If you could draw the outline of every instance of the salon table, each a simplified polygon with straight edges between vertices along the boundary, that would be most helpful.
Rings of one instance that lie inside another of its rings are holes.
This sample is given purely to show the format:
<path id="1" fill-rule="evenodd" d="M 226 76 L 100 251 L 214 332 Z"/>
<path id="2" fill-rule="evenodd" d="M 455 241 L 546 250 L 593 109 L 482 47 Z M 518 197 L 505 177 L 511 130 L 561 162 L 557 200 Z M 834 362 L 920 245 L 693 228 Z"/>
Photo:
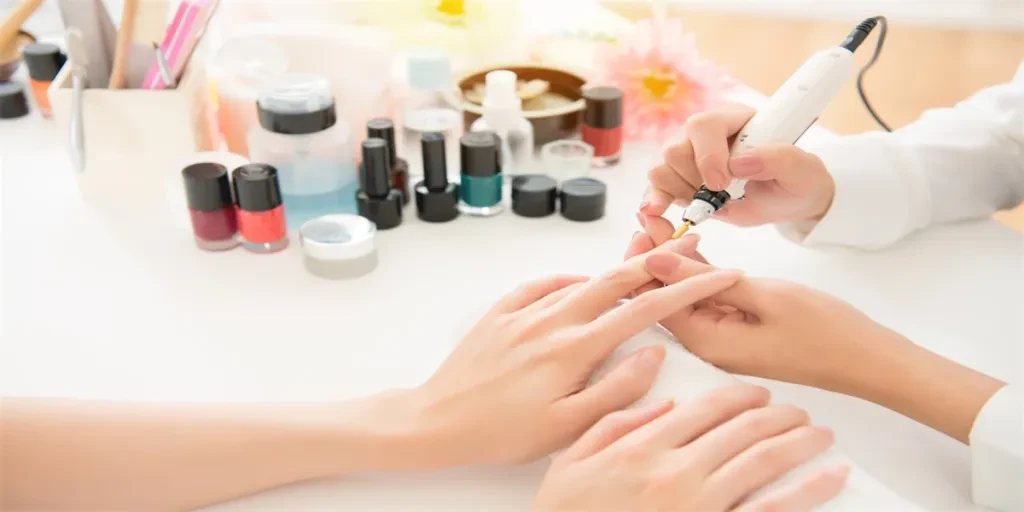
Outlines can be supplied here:
<path id="1" fill-rule="evenodd" d="M 2 171 L 2 347 L 0 351 L 0 391 L 5 395 L 58 396 L 127 400 L 266 401 L 338 400 L 423 382 L 456 342 L 454 332 L 484 306 L 523 281 L 558 272 L 597 273 L 618 263 L 637 223 L 633 213 L 645 188 L 645 173 L 661 154 L 655 145 L 628 145 L 621 165 L 592 173 L 609 185 L 607 216 L 593 223 L 574 223 L 559 217 L 525 219 L 508 212 L 492 219 L 464 218 L 440 226 L 419 222 L 410 204 L 402 227 L 378 234 L 379 268 L 358 281 L 322 281 L 304 272 L 296 237 L 288 251 L 258 256 L 239 250 L 206 254 L 193 246 L 174 165 L 162 161 L 142 169 L 118 191 L 82 193 L 76 175 L 72 173 L 55 127 L 35 115 L 21 120 L 0 122 L 0 167 Z M 935 228 L 915 235 L 886 251 L 866 252 L 837 248 L 812 250 L 787 242 L 771 227 L 740 229 L 712 221 L 700 227 L 703 254 L 716 265 L 802 282 L 840 296 L 924 346 L 987 373 L 1020 383 L 1021 339 L 1022 236 L 995 222 L 987 220 Z M 836 429 L 838 447 L 892 489 L 929 509 L 971 510 L 968 448 L 896 414 L 857 399 L 793 385 L 764 382 L 778 400 L 803 405 L 817 422 Z M 526 511 L 547 466 L 546 460 L 514 468 L 471 468 L 425 474 L 365 475 L 295 485 L 208 508 L 223 512 L 239 510 Z M 140 175 L 157 194 L 134 191 Z M 832 135 L 816 127 L 801 142 Z"/>

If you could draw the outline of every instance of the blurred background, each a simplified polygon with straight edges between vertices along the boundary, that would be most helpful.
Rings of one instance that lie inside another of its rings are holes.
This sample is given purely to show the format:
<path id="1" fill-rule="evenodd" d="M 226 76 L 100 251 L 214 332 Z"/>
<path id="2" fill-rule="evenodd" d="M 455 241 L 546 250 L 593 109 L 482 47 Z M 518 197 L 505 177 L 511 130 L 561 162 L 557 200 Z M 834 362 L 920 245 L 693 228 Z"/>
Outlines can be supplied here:
<path id="1" fill-rule="evenodd" d="M 742 83 L 769 95 L 814 51 L 837 44 L 857 22 L 870 15 L 887 15 L 891 27 L 880 60 L 866 78 L 866 92 L 879 114 L 895 128 L 912 121 L 926 109 L 953 104 L 984 87 L 1008 81 L 1024 60 L 1024 0 L 521 0 L 490 0 L 496 11 L 515 3 L 524 18 L 520 24 L 536 32 L 576 31 L 613 34 L 632 23 L 656 15 L 681 19 L 684 30 L 693 34 L 702 57 L 717 64 Z M 396 16 L 397 6 L 427 3 L 445 4 L 444 0 L 221 0 L 220 21 L 242 25 L 249 21 L 276 21 L 282 17 L 320 19 L 327 15 L 345 18 L 344 22 L 380 22 Z M 821 124 L 839 134 L 849 134 L 877 128 L 859 100 L 852 80 L 821 117 Z M 56 0 L 47 0 L 23 27 L 40 38 L 61 36 L 61 23 Z M 1024 230 L 1024 209 L 1000 216 L 1004 220 Z M 104 0 L 115 19 L 120 15 L 120 1 Z M 600 17 L 578 15 L 587 8 L 589 13 L 596 4 L 602 13 Z M 143 0 L 143 4 L 163 9 L 168 2 Z M 12 9 L 18 0 L 0 0 L 3 10 Z M 497 59 L 500 44 L 485 52 Z M 871 54 L 862 51 L 858 57 L 863 63 Z"/>

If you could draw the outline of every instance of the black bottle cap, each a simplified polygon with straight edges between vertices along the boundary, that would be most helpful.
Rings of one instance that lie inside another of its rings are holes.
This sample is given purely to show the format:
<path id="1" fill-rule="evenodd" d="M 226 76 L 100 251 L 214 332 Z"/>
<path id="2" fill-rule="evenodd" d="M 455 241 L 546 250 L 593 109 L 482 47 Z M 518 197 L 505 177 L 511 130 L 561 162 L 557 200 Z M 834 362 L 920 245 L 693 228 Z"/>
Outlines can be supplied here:
<path id="1" fill-rule="evenodd" d="M 427 222 L 448 222 L 459 216 L 458 204 L 459 200 L 459 192 L 458 185 L 449 182 L 444 189 L 439 190 L 427 187 L 425 180 L 415 186 L 415 199 L 418 217 Z"/>
<path id="2" fill-rule="evenodd" d="M 271 210 L 281 205 L 282 201 L 277 171 L 273 166 L 267 164 L 251 163 L 238 167 L 232 171 L 232 177 L 235 195 L 239 209 L 254 212 Z"/>
<path id="3" fill-rule="evenodd" d="M 66 57 L 57 45 L 46 43 L 34 43 L 24 47 L 22 51 L 23 59 L 28 69 L 30 77 L 34 80 L 46 82 L 50 82 L 55 78 L 66 61 Z"/>
<path id="4" fill-rule="evenodd" d="M 276 133 L 292 135 L 302 135 L 320 132 L 332 127 L 337 121 L 334 101 L 324 108 L 308 112 L 280 112 L 264 107 L 261 102 L 257 100 L 257 110 L 259 123 L 265 130 Z"/>
<path id="5" fill-rule="evenodd" d="M 371 138 L 377 138 L 382 139 L 386 142 L 388 147 L 389 167 L 393 166 L 398 159 L 395 138 L 395 130 L 393 120 L 386 118 L 374 118 L 367 122 L 367 136 Z"/>
<path id="6" fill-rule="evenodd" d="M 446 158 L 445 138 L 443 133 L 425 133 L 421 139 L 422 156 L 424 176 L 424 183 L 427 188 L 431 190 L 443 191 L 448 185 Z"/>
<path id="7" fill-rule="evenodd" d="M 557 183 L 554 179 L 544 175 L 522 175 L 513 178 L 511 188 L 512 210 L 518 215 L 526 217 L 544 217 L 552 214 L 556 211 Z"/>
<path id="8" fill-rule="evenodd" d="M 386 141 L 379 138 L 368 138 L 362 142 L 362 162 L 360 166 L 360 171 L 362 183 L 361 189 L 367 196 L 381 198 L 387 196 L 391 188 L 389 176 L 389 161 Z"/>
<path id="9" fill-rule="evenodd" d="M 600 86 L 602 87 L 590 87 L 583 90 L 583 97 L 585 101 L 584 124 L 596 128 L 614 128 L 622 125 L 623 111 L 623 92 L 615 87 Z"/>
<path id="10" fill-rule="evenodd" d="M 590 178 L 577 178 L 562 182 L 559 194 L 561 214 L 567 219 L 581 222 L 597 220 L 604 216 L 606 199 L 606 185 L 600 181 Z"/>
<path id="11" fill-rule="evenodd" d="M 0 82 L 0 119 L 11 119 L 23 117 L 29 113 L 29 107 L 23 84 L 19 82 L 8 82 L 4 83 Z"/>
<path id="12" fill-rule="evenodd" d="M 467 133 L 460 138 L 460 152 L 461 172 L 466 175 L 484 177 L 493 176 L 501 173 L 501 168 L 499 148 L 500 144 L 497 135 L 492 132 L 482 131 Z"/>
<path id="13" fill-rule="evenodd" d="M 400 225 L 402 221 L 402 212 L 403 202 L 401 192 L 395 189 L 390 189 L 384 197 L 374 197 L 367 195 L 364 190 L 357 195 L 357 206 L 359 215 L 375 223 L 376 227 L 381 230 L 391 229 Z"/>
<path id="14" fill-rule="evenodd" d="M 216 211 L 229 207 L 233 207 L 232 191 L 227 168 L 222 165 L 214 163 L 197 163 L 185 167 L 182 171 L 186 193 L 186 197 L 189 208 L 201 211 Z"/>

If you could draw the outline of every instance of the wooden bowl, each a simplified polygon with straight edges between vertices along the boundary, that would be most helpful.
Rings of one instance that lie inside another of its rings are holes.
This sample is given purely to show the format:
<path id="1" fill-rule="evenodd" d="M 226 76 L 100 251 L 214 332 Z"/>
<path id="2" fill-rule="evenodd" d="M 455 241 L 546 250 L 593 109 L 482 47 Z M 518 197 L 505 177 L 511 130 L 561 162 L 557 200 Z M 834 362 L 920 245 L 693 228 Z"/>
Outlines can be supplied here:
<path id="1" fill-rule="evenodd" d="M 495 70 L 509 70 L 514 72 L 520 80 L 542 79 L 550 83 L 550 91 L 570 99 L 571 103 L 552 108 L 524 111 L 524 116 L 533 126 L 535 147 L 539 147 L 548 142 L 571 137 L 578 134 L 585 105 L 582 95 L 582 87 L 586 80 L 578 74 L 562 69 L 533 65 L 511 65 L 507 66 L 497 66 L 469 73 L 458 80 L 458 91 L 447 94 L 446 99 L 451 106 L 463 112 L 464 129 L 468 132 L 473 122 L 482 116 L 483 110 L 481 106 L 465 99 L 465 92 L 473 89 L 475 85 L 485 83 L 486 74 Z"/>

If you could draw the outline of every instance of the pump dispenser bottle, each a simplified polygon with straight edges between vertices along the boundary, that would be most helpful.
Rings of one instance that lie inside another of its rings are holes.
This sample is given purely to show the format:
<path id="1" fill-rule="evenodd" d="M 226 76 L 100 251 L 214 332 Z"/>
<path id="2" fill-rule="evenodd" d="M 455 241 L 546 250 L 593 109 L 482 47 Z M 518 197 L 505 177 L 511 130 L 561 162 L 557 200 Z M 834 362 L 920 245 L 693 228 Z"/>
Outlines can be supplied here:
<path id="1" fill-rule="evenodd" d="M 296 229 L 308 220 L 324 215 L 338 213 L 356 213 L 355 192 L 358 187 L 358 179 L 350 141 L 350 129 L 337 119 L 334 100 L 329 81 L 316 75 L 294 74 L 281 76 L 267 85 L 256 103 L 260 125 L 251 129 L 248 139 L 250 161 L 272 165 L 277 169 L 281 192 L 289 226 Z"/>
<path id="2" fill-rule="evenodd" d="M 501 143 L 500 152 L 502 160 L 502 169 L 506 175 L 528 174 L 532 167 L 534 147 L 533 127 L 523 115 L 522 103 L 516 92 L 517 77 L 514 72 L 506 70 L 497 70 L 486 74 L 486 89 L 483 105 L 483 116 L 472 124 L 471 132 L 488 131 L 496 133 Z"/>

